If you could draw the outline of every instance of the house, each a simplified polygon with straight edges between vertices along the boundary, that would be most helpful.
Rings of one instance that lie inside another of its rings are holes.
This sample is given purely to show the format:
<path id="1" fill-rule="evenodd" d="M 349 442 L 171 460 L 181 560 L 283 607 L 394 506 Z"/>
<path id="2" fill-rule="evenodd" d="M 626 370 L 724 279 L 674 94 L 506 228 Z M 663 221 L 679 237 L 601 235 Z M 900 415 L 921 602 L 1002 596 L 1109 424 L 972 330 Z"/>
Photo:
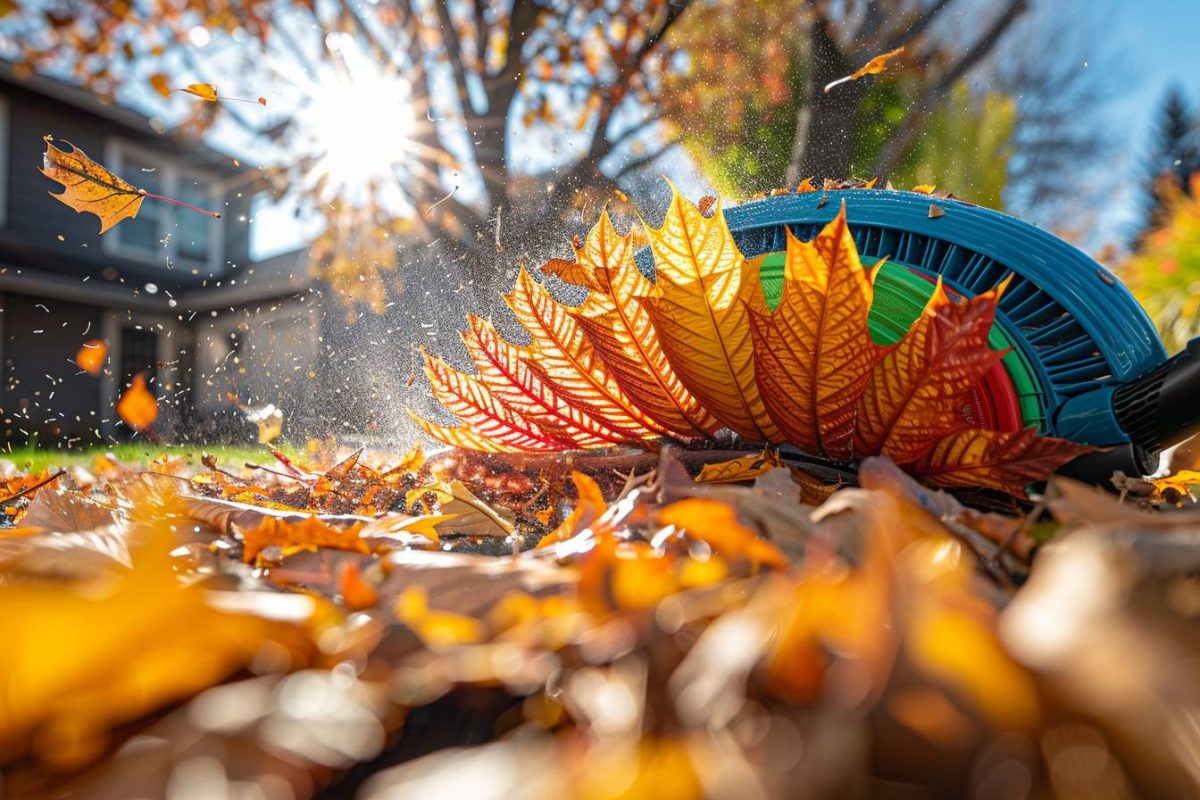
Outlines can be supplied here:
<path id="1" fill-rule="evenodd" d="M 114 411 L 114 404 L 137 373 L 144 373 L 161 406 L 159 429 L 179 439 L 212 426 L 215 412 L 228 408 L 227 391 L 253 402 L 303 390 L 317 359 L 322 310 L 310 285 L 304 251 L 288 253 L 254 264 L 249 257 L 255 178 L 228 156 L 198 142 L 156 133 L 151 120 L 126 108 L 105 104 L 86 92 L 49 78 L 17 76 L 9 66 L 0 64 L 0 405 L 5 443 L 15 446 L 35 440 L 46 446 L 97 444 L 131 436 Z M 39 172 L 46 134 L 70 142 L 138 187 L 222 213 L 220 221 L 162 202 L 145 200 L 136 219 L 123 221 L 101 237 L 96 216 L 76 213 L 49 195 L 62 189 Z M 92 377 L 73 363 L 80 346 L 93 338 L 107 342 L 108 359 L 100 376 Z"/>

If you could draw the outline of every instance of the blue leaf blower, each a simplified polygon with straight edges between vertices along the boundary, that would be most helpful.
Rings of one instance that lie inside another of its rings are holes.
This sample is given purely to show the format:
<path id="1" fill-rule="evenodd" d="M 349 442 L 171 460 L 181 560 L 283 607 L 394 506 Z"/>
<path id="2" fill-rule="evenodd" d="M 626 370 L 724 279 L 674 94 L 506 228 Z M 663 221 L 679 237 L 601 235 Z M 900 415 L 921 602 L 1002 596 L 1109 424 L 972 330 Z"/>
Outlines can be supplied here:
<path id="1" fill-rule="evenodd" d="M 1062 471 L 1092 482 L 1105 482 L 1115 469 L 1135 476 L 1154 472 L 1160 451 L 1200 431 L 1200 337 L 1171 359 L 1146 313 L 1124 285 L 1108 270 L 1063 240 L 1014 217 L 959 201 L 903 191 L 849 189 L 774 196 L 726 209 L 726 219 L 743 254 L 758 264 L 768 302 L 777 302 L 782 284 L 786 227 L 804 241 L 812 238 L 834 217 L 844 198 L 849 225 L 865 265 L 888 258 L 877 279 L 874 304 L 869 321 L 873 337 L 882 344 L 898 340 L 919 314 L 940 276 L 950 293 L 968 297 L 992 288 L 1011 272 L 1014 278 L 999 302 L 991 346 L 1011 351 L 980 383 L 963 414 L 971 424 L 1001 431 L 1036 426 L 1042 433 L 1107 448 L 1076 460 Z"/>

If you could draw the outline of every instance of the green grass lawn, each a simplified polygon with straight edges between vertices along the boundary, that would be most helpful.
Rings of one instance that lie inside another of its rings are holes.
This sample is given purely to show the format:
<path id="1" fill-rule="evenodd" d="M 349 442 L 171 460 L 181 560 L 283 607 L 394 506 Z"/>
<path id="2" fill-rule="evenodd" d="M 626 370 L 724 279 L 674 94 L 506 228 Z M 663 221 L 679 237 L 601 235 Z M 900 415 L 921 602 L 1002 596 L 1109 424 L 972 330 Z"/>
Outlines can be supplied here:
<path id="1" fill-rule="evenodd" d="M 165 452 L 176 457 L 183 456 L 198 467 L 203 454 L 207 452 L 215 455 L 219 464 L 231 468 L 240 468 L 247 460 L 259 464 L 270 465 L 275 461 L 266 447 L 251 445 L 194 445 L 155 445 L 148 442 L 127 442 L 113 445 L 74 449 L 26 446 L 12 448 L 0 447 L 0 460 L 10 461 L 23 471 L 39 471 L 46 467 L 90 466 L 99 455 L 111 453 L 122 462 L 144 464 Z M 291 456 L 297 456 L 298 449 L 282 443 L 279 449 Z"/>

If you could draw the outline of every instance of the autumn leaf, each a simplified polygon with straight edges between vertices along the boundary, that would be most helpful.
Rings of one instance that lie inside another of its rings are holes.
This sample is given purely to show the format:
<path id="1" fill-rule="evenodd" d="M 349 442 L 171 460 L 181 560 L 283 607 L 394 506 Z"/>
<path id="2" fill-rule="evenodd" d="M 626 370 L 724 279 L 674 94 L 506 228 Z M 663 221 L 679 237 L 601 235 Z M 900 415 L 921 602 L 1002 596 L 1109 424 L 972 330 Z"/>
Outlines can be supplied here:
<path id="1" fill-rule="evenodd" d="M 576 490 L 577 500 L 570 513 L 563 522 L 539 541 L 537 547 L 542 548 L 567 540 L 595 522 L 608 509 L 600 488 L 594 479 L 581 472 L 573 471 L 571 476 Z"/>
<path id="2" fill-rule="evenodd" d="M 152 87 L 160 96 L 165 98 L 170 96 L 171 90 L 168 81 L 167 76 L 161 73 L 156 73 L 150 76 L 149 81 Z"/>
<path id="3" fill-rule="evenodd" d="M 879 74 L 886 70 L 889 62 L 904 52 L 904 47 L 899 47 L 895 49 L 874 57 L 863 66 L 849 75 L 831 82 L 824 87 L 824 93 L 828 93 L 836 86 L 859 79 L 868 75 Z"/>
<path id="4" fill-rule="evenodd" d="M 668 431 L 683 437 L 712 435 L 720 426 L 718 422 L 683 385 L 667 360 L 647 308 L 641 300 L 653 294 L 653 286 L 639 271 L 633 257 L 634 247 L 632 237 L 617 235 L 605 209 L 576 256 L 576 262 L 596 282 L 582 307 L 572 314 L 585 330 L 596 351 L 635 405 Z"/>
<path id="5" fill-rule="evenodd" d="M 463 341 L 478 372 L 480 381 L 498 401 L 515 412 L 531 419 L 556 436 L 567 439 L 576 447 L 586 447 L 627 442 L 639 438 L 635 431 L 622 429 L 579 404 L 568 401 L 536 370 L 529 366 L 534 354 L 528 349 L 516 346 L 501 337 L 492 323 L 473 314 L 468 314 L 468 329 L 463 334 Z"/>
<path id="6" fill-rule="evenodd" d="M 711 218 L 706 218 L 672 187 L 672 200 L 660 229 L 647 228 L 656 268 L 656 283 L 652 292 L 645 300 L 665 356 L 684 386 L 722 424 L 750 441 L 779 441 L 781 433 L 767 414 L 755 380 L 753 351 L 747 310 L 740 296 L 744 284 L 757 280 L 735 244 L 719 205 Z"/>
<path id="7" fill-rule="evenodd" d="M 69 153 L 53 145 L 51 136 L 45 136 L 46 148 L 41 173 L 65 186 L 63 193 L 51 195 L 76 211 L 95 214 L 101 221 L 101 235 L 122 220 L 136 217 L 146 194 L 90 159 L 84 152 L 67 143 L 72 149 Z"/>
<path id="8" fill-rule="evenodd" d="M 696 477 L 696 483 L 707 484 L 736 483 L 751 480 L 781 466 L 781 461 L 777 452 L 767 449 L 761 453 L 704 465 Z"/>
<path id="9" fill-rule="evenodd" d="M 443 517 L 437 521 L 435 527 L 440 536 L 455 535 L 506 537 L 514 533 L 515 527 L 507 516 L 478 498 L 460 481 L 438 482 L 413 489 L 406 493 L 405 502 L 410 506 L 417 502 L 425 502 L 425 495 L 433 495 L 437 503 L 437 509 Z"/>
<path id="10" fill-rule="evenodd" d="M 258 408 L 252 408 L 244 404 L 232 393 L 227 393 L 227 400 L 235 405 L 242 413 L 246 419 L 257 427 L 259 444 L 268 444 L 278 438 L 282 433 L 284 421 L 283 411 L 270 403 Z"/>
<path id="11" fill-rule="evenodd" d="M 107 342 L 102 339 L 92 339 L 85 342 L 78 351 L 75 357 L 75 363 L 82 369 L 90 375 L 97 376 L 101 373 L 107 356 Z"/>
<path id="12" fill-rule="evenodd" d="M 44 585 L 11 583 L 0 594 L 0 626 L 6 646 L 0 649 L 0 670 L 9 686 L 20 685 L 21 691 L 0 693 L 0 759 L 7 762 L 32 749 L 38 759 L 62 769 L 81 766 L 105 748 L 108 729 L 190 696 L 248 665 L 263 645 L 277 639 L 271 632 L 276 626 L 254 617 L 221 612 L 210 606 L 200 586 L 180 586 L 167 553 L 167 537 L 158 531 L 132 554 L 133 570 L 111 570 L 100 591 L 68 588 L 57 582 Z"/>
<path id="13" fill-rule="evenodd" d="M 285 552 L 301 549 L 323 547 L 365 554 L 370 552 L 367 542 L 359 535 L 364 524 L 359 523 L 348 528 L 337 528 L 315 516 L 308 517 L 299 522 L 272 516 L 264 516 L 257 526 L 242 531 L 243 547 L 243 561 L 253 565 L 261 552 L 268 547 L 277 546 L 284 548 Z"/>
<path id="14" fill-rule="evenodd" d="M 1186 495 L 1191 487 L 1200 485 L 1200 470 L 1184 469 L 1165 477 L 1152 480 L 1151 482 L 1160 493 L 1168 489 L 1174 489 Z"/>
<path id="15" fill-rule="evenodd" d="M 52 136 L 47 135 L 43 166 L 39 168 L 42 173 L 65 187 L 63 192 L 50 195 L 80 213 L 88 212 L 97 216 L 101 223 L 100 234 L 104 233 L 122 220 L 136 218 L 144 199 L 150 198 L 185 207 L 216 219 L 222 217 L 219 213 L 207 211 L 183 202 L 147 192 L 134 186 L 91 159 L 81 150 L 67 143 L 72 148 L 69 153 L 54 145 Z"/>
<path id="16" fill-rule="evenodd" d="M 1024 496 L 1026 485 L 1041 480 L 1074 458 L 1098 449 L 1051 437 L 1040 437 L 1034 428 L 1008 432 L 969 429 L 941 438 L 913 467 L 914 474 L 929 485 L 950 488 L 991 488 L 1018 496 Z"/>
<path id="17" fill-rule="evenodd" d="M 535 452 L 559 450 L 568 443 L 559 439 L 500 403 L 480 381 L 447 365 L 444 361 L 429 354 L 422 349 L 421 353 L 425 363 L 425 370 L 435 398 L 464 423 L 466 430 L 492 443 L 499 450 Z M 414 416 L 415 420 L 431 435 L 436 435 L 441 429 Z"/>
<path id="18" fill-rule="evenodd" d="M 156 397 L 147 387 L 145 373 L 138 373 L 134 378 L 130 386 L 118 401 L 116 405 L 116 410 L 123 421 L 131 428 L 137 431 L 144 431 L 151 427 L 157 418 L 158 414 L 158 406 Z"/>
<path id="19" fill-rule="evenodd" d="M 609 421 L 637 437 L 631 443 L 644 439 L 652 439 L 665 430 L 638 409 L 622 389 L 614 376 L 597 354 L 591 342 L 576 319 L 522 268 L 519 272 L 516 286 L 504 299 L 532 338 L 532 354 L 527 363 L 542 375 L 543 379 L 570 401 L 587 408 L 595 416 Z"/>
<path id="20" fill-rule="evenodd" d="M 749 328 L 753 335 L 756 380 L 764 405 L 786 440 L 811 453 L 824 454 L 836 460 L 850 460 L 859 400 L 883 351 L 871 339 L 867 322 L 873 295 L 872 283 L 860 261 L 847 224 L 844 201 L 838 214 L 812 242 L 801 242 L 786 228 L 786 257 L 782 292 L 776 309 L 769 311 L 760 281 L 755 283 L 749 294 Z"/>
<path id="21" fill-rule="evenodd" d="M 672 525 L 684 529 L 688 534 L 709 544 L 715 552 L 727 559 L 745 558 L 753 563 L 780 569 L 786 568 L 789 563 L 786 557 L 776 546 L 760 537 L 737 519 L 736 509 L 729 504 L 706 498 L 696 497 L 679 501 L 663 508 L 657 513 L 656 518 L 661 524 Z"/>
<path id="22" fill-rule="evenodd" d="M 997 302 L 1007 282 L 996 289 L 956 303 L 950 299 L 939 281 L 922 314 L 897 346 L 889 350 L 872 374 L 858 402 L 858 422 L 853 443 L 857 457 L 883 453 L 902 465 L 917 460 L 940 438 L 966 426 L 961 409 L 972 388 L 1006 353 L 992 350 L 988 342 Z"/>
<path id="23" fill-rule="evenodd" d="M 186 92 L 209 102 L 217 102 L 219 98 L 216 87 L 212 84 L 206 83 L 194 83 L 179 91 Z"/>

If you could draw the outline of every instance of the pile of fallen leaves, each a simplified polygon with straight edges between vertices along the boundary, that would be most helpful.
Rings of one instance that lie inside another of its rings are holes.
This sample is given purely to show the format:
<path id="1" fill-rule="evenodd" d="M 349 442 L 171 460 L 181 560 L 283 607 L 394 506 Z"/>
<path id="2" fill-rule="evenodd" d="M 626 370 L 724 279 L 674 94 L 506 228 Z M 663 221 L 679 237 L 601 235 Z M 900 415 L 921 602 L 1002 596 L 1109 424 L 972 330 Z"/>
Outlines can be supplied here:
<path id="1" fill-rule="evenodd" d="M 1030 517 L 1003 516 L 971 510 L 941 491 L 922 487 L 885 457 L 862 461 L 858 487 L 842 488 L 816 507 L 805 503 L 804 477 L 764 455 L 744 454 L 736 469 L 672 447 L 569 456 L 327 453 L 306 464 L 266 448 L 276 458 L 238 468 L 164 456 L 140 468 L 101 458 L 87 468 L 3 479 L 8 526 L 0 531 L 0 778 L 6 796 L 541 797 L 1003 796 L 1185 796 L 1197 792 L 1197 615 L 1200 517 L 1169 483 L 1119 497 L 1056 478 Z M 1142 510 L 1135 495 L 1169 510 Z M 1161 502 L 1168 488 L 1183 509 Z"/>

